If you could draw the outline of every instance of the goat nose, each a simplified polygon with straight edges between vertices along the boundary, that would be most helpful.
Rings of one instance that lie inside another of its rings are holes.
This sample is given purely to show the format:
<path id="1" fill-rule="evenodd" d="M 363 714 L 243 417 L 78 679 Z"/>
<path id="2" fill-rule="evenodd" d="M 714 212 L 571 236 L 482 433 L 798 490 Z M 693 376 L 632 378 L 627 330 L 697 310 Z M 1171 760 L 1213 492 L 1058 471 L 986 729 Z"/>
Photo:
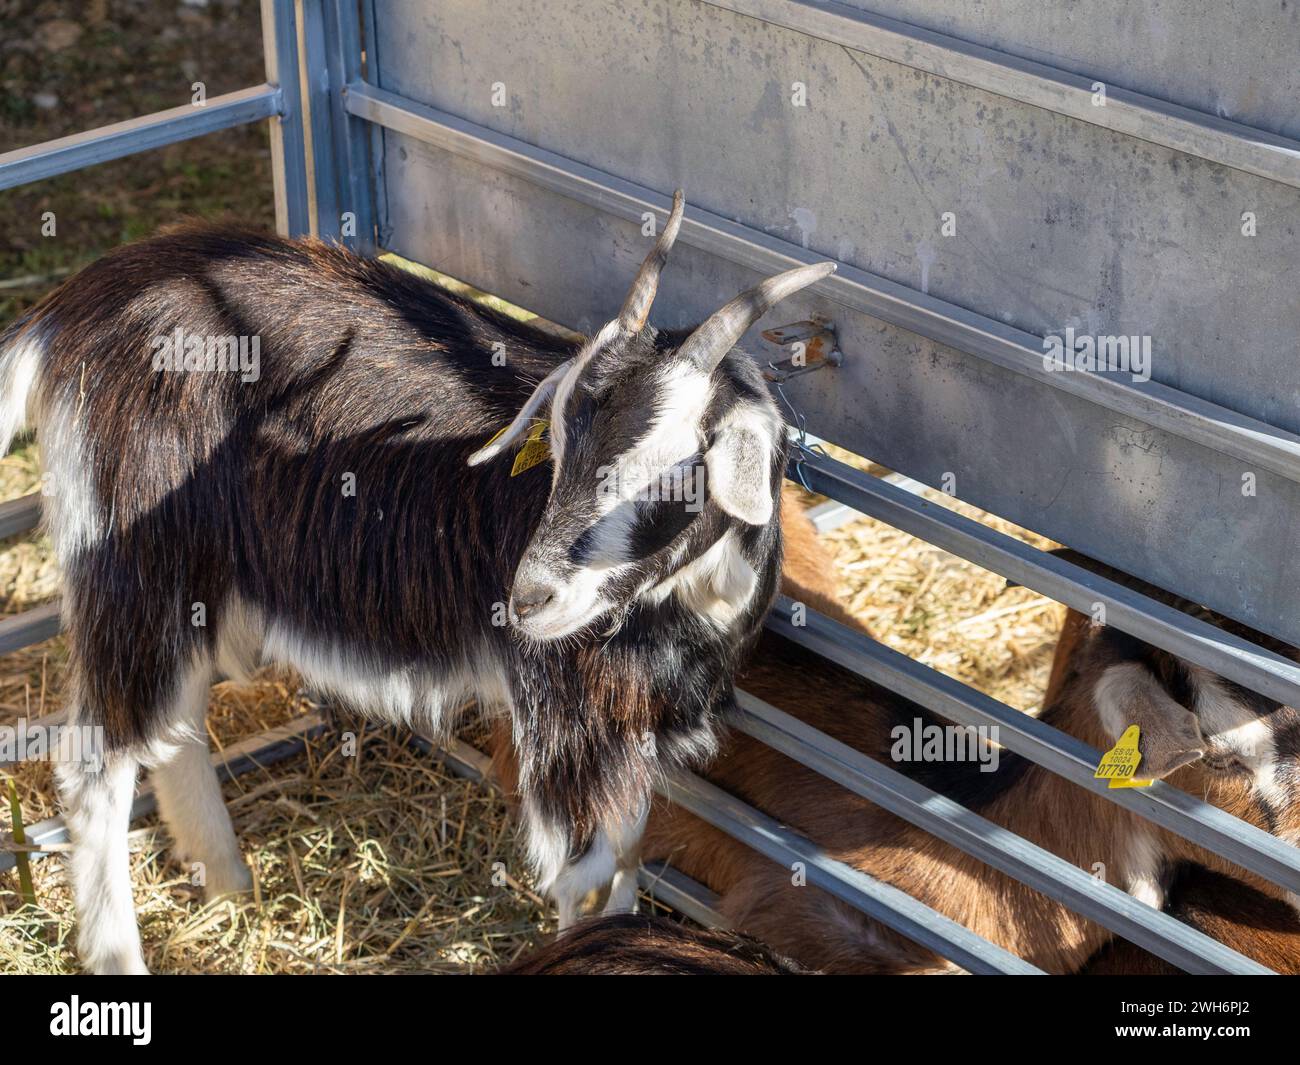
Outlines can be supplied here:
<path id="1" fill-rule="evenodd" d="M 512 606 L 516 617 L 521 618 L 545 606 L 555 598 L 555 588 L 549 584 L 539 583 L 517 587 L 512 598 Z"/>

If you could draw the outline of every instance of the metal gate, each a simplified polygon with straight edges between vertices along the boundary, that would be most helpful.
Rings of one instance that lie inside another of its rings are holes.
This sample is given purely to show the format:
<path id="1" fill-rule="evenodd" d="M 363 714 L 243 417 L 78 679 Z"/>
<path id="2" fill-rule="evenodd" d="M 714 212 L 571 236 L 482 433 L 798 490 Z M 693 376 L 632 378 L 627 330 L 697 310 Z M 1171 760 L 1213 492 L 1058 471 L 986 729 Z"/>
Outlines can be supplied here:
<path id="1" fill-rule="evenodd" d="M 0 158 L 0 188 L 235 124 L 273 116 L 279 227 L 399 252 L 582 331 L 600 324 L 645 251 L 640 232 L 647 211 L 663 217 L 678 185 L 691 201 L 655 315 L 671 325 L 693 323 L 762 274 L 831 257 L 840 270 L 790 303 L 788 317 L 833 320 L 844 365 L 786 382 L 787 398 L 817 435 L 1290 643 L 1300 643 L 1300 522 L 1300 376 L 1293 368 L 1300 317 L 1295 278 L 1300 172 L 1296 5 L 1246 11 L 1202 0 L 1178 6 L 1106 0 L 1087 6 L 1026 0 L 954 11 L 937 0 L 383 0 L 263 0 L 269 84 Z M 1300 667 L 1291 661 L 822 455 L 801 449 L 793 472 L 814 489 L 1082 611 L 1103 603 L 1108 623 L 1272 698 L 1300 706 Z M 1191 972 L 1261 972 L 1261 966 L 759 701 L 742 695 L 742 730 Z M 1091 777 L 1100 752 L 824 617 L 796 627 L 783 601 L 769 623 L 786 637 L 961 724 L 997 725 L 1004 746 L 1296 893 L 1300 891 L 1300 850 L 1172 787 L 1111 791 Z M 674 780 L 670 797 L 780 862 L 802 860 L 815 883 L 974 972 L 1038 971 L 892 888 L 828 858 L 811 843 L 698 778 Z M 658 869 L 644 878 L 693 917 L 711 919 L 708 893 Z M 0 623 L 0 652 L 50 634 L 58 616 Z"/>

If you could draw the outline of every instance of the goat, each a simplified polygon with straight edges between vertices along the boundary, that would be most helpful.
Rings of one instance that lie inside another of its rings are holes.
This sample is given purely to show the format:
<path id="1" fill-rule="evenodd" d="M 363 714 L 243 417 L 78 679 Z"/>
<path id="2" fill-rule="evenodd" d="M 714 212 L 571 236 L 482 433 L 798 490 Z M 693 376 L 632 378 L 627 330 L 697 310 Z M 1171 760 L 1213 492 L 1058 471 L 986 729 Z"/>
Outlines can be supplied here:
<path id="1" fill-rule="evenodd" d="M 566 933 L 498 971 L 508 975 L 812 975 L 806 969 L 748 937 L 714 929 L 700 929 L 663 918 L 641 918 L 622 914 L 585 919 Z M 1284 975 L 1300 975 L 1300 916 L 1291 905 L 1230 877 L 1199 866 L 1183 864 L 1174 877 L 1165 911 L 1206 935 Z M 1082 969 L 1082 975 L 1162 976 L 1182 974 L 1176 966 L 1118 937 L 1105 944 Z"/>
<path id="2" fill-rule="evenodd" d="M 251 885 L 208 758 L 202 725 L 213 671 L 238 678 L 263 661 L 295 666 L 313 688 L 388 721 L 444 733 L 469 697 L 508 717 L 519 753 L 528 856 L 567 925 L 589 889 L 613 881 L 612 907 L 631 906 L 636 885 L 625 856 L 636 848 L 654 778 L 666 767 L 697 764 L 716 749 L 717 717 L 731 705 L 733 665 L 756 634 L 775 590 L 782 542 L 774 508 L 786 461 L 785 427 L 754 360 L 733 347 L 767 309 L 835 269 L 829 262 L 788 270 L 741 294 L 693 330 L 659 331 L 647 324 L 656 286 L 685 211 L 681 193 L 616 317 L 581 345 L 569 344 L 452 296 L 398 268 L 327 245 L 226 229 L 184 228 L 115 250 L 70 279 L 0 337 L 0 447 L 25 425 L 35 425 L 52 490 L 45 519 L 63 568 L 73 720 L 103 729 L 103 771 L 65 760 L 58 774 L 74 848 L 71 863 L 82 961 L 95 972 L 144 970 L 127 869 L 127 813 L 138 766 L 151 767 L 161 811 L 181 856 L 202 863 L 210 897 Z M 549 419 L 550 478 L 490 460 L 513 451 L 538 415 Z"/>
<path id="3" fill-rule="evenodd" d="M 1291 841 L 1300 840 L 1300 715 L 1127 636 L 1072 613 L 1053 668 L 1054 691 L 1041 719 L 1103 750 L 1111 746 L 1130 723 L 1141 725 L 1142 774 L 1167 780 Z M 707 776 L 714 782 L 810 837 L 836 858 L 908 892 L 973 931 L 1053 973 L 1076 972 L 1111 936 L 1106 930 L 744 735 L 735 735 Z M 660 803 L 653 809 L 643 843 L 646 858 L 666 860 L 721 894 L 720 910 L 732 925 L 810 968 L 834 972 L 916 973 L 953 971 L 948 962 L 812 886 L 796 886 L 789 872 L 679 808 Z M 1279 890 L 1014 754 L 1003 751 L 995 773 L 983 773 L 975 762 L 915 762 L 895 767 L 934 789 L 1154 905 L 1162 905 L 1175 867 L 1188 861 L 1232 871 L 1273 897 Z M 895 736 L 938 723 L 928 711 L 813 655 L 781 637 L 764 632 L 752 660 L 738 678 L 739 686 L 864 753 L 889 762 Z M 1078 560 L 1166 601 L 1187 604 L 1091 562 Z M 786 594 L 801 598 L 787 570 Z M 1281 649 L 1260 633 L 1249 637 Z"/>
<path id="4" fill-rule="evenodd" d="M 1222 873 L 1189 864 L 1178 869 L 1165 910 L 1179 920 L 1283 975 L 1300 975 L 1300 917 L 1292 905 Z M 1131 943 L 1117 939 L 1106 945 L 1082 970 L 1084 975 L 1180 975 L 1181 969 Z"/>
<path id="5" fill-rule="evenodd" d="M 660 917 L 620 915 L 582 920 L 570 931 L 498 971 L 502 975 L 811 975 L 809 971 L 748 937 L 713 929 L 700 929 Z M 1300 976 L 1300 917 L 1291 905 L 1225 875 L 1197 866 L 1183 865 L 1173 880 L 1166 912 L 1212 938 L 1282 974 Z M 1161 976 L 1182 974 L 1176 966 L 1123 939 L 1113 939 L 1088 961 L 1081 975 Z"/>
<path id="6" fill-rule="evenodd" d="M 620 914 L 581 920 L 573 928 L 541 948 L 498 970 L 498 975 L 808 975 L 804 969 L 752 939 L 727 932 L 694 928 L 668 919 Z"/>

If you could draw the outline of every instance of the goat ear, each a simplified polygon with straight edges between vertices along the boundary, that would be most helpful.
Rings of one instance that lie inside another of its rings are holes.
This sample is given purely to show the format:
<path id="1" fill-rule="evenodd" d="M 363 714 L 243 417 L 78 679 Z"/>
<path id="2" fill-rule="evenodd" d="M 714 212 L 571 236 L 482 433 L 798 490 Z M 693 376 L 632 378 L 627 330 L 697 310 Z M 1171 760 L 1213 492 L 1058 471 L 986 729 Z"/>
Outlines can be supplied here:
<path id="1" fill-rule="evenodd" d="M 751 525 L 764 525 L 771 519 L 774 507 L 771 479 L 772 443 L 769 429 L 755 419 L 737 418 L 724 425 L 716 434 L 713 443 L 704 456 L 709 496 L 728 514 Z"/>
<path id="2" fill-rule="evenodd" d="M 560 364 L 541 381 L 509 426 L 485 445 L 469 456 L 467 462 L 471 467 L 487 461 L 503 452 L 520 435 L 528 428 L 538 410 L 551 399 L 560 381 L 573 362 L 572 358 Z"/>
<path id="3" fill-rule="evenodd" d="M 1097 682 L 1094 697 L 1100 720 L 1117 741 L 1128 725 L 1138 725 L 1140 730 L 1139 748 L 1142 757 L 1135 775 L 1141 779 L 1161 779 L 1183 766 L 1196 761 L 1206 753 L 1206 745 L 1196 715 L 1174 700 L 1151 671 L 1136 661 L 1109 666 Z"/>

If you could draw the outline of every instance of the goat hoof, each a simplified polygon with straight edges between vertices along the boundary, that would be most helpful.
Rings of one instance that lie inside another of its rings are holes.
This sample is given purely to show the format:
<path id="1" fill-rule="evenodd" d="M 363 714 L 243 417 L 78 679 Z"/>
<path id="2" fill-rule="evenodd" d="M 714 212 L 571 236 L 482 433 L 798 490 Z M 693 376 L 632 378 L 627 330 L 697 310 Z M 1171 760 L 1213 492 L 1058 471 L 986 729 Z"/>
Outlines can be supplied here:
<path id="1" fill-rule="evenodd" d="M 149 975 L 149 971 L 142 957 L 139 953 L 128 954 L 124 952 L 92 962 L 86 966 L 93 975 Z"/>
<path id="2" fill-rule="evenodd" d="M 224 870 L 210 872 L 204 888 L 205 900 L 210 902 L 221 898 L 246 894 L 253 890 L 253 879 L 251 871 L 245 863 L 241 861 Z"/>

